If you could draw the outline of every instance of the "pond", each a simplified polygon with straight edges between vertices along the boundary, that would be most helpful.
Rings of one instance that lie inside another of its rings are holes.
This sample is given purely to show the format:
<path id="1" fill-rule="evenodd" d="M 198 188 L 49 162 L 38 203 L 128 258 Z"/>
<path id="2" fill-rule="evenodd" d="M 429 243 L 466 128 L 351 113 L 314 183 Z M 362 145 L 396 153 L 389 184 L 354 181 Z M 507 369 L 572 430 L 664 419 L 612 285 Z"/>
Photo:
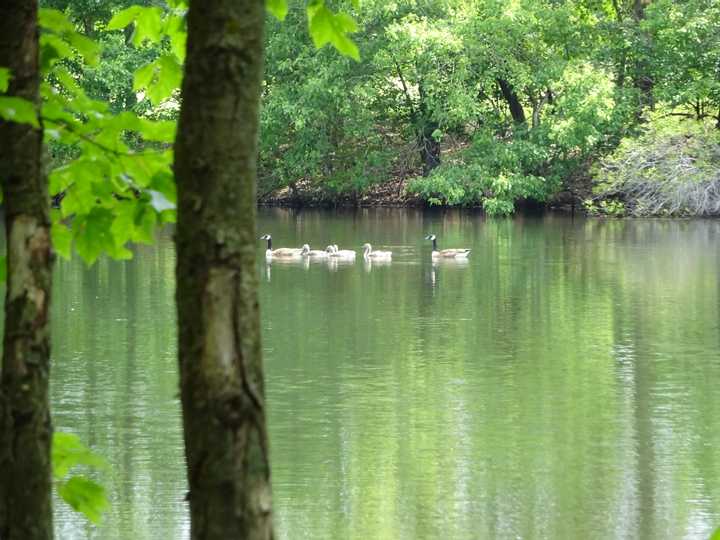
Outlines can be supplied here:
<path id="1" fill-rule="evenodd" d="M 266 264 L 263 242 L 258 242 L 258 264 L 267 385 L 276 531 L 278 539 L 663 538 L 705 538 L 720 521 L 720 222 L 699 220 L 590 220 L 553 215 L 491 220 L 475 213 L 386 210 L 335 212 L 261 209 L 257 233 L 272 233 L 275 247 L 309 244 L 321 249 L 332 242 L 357 251 L 365 241 L 394 253 L 390 264 L 284 263 Z M 132 262 L 101 261 L 88 270 L 77 260 L 58 263 L 54 298 L 52 400 L 56 429 L 75 432 L 108 460 L 111 468 L 103 477 L 113 504 L 99 529 L 56 501 L 56 527 L 59 538 L 149 539 L 189 537 L 179 403 L 174 304 L 174 253 L 169 233 L 154 246 L 138 247 Z M 431 262 L 428 232 L 438 235 L 439 247 L 472 247 L 468 263 Z"/>

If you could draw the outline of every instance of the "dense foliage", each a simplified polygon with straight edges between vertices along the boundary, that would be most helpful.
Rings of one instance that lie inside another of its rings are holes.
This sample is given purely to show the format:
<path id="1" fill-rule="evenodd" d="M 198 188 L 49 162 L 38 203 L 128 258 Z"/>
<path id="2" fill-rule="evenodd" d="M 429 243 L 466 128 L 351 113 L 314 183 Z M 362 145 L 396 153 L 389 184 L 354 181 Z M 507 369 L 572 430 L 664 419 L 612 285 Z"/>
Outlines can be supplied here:
<path id="1" fill-rule="evenodd" d="M 720 7 L 712 0 L 580 0 L 576 1 L 526 0 L 511 3 L 494 0 L 412 0 L 390 3 L 373 0 L 335 6 L 340 12 L 321 2 L 287 4 L 279 0 L 267 4 L 276 17 L 268 17 L 266 72 L 263 98 L 259 196 L 284 188 L 317 192 L 325 199 L 358 198 L 375 185 L 397 180 L 431 204 L 482 205 L 489 213 L 511 213 L 518 199 L 545 201 L 562 190 L 580 191 L 577 180 L 589 180 L 591 165 L 614 150 L 624 137 L 634 141 L 652 109 L 720 126 Z M 174 195 L 169 171 L 170 151 L 162 150 L 172 137 L 172 124 L 149 138 L 137 121 L 175 120 L 185 41 L 184 4 L 178 1 L 82 0 L 46 0 L 45 4 L 60 11 L 74 23 L 74 35 L 90 36 L 98 60 L 77 57 L 77 42 L 66 48 L 46 36 L 43 48 L 62 69 L 48 81 L 74 100 L 80 97 L 115 123 L 116 143 L 134 152 L 151 148 L 163 157 L 137 165 L 138 157 L 129 160 L 136 170 L 150 164 L 156 170 L 127 176 L 134 180 L 121 191 L 158 192 L 172 205 Z M 130 239 L 147 238 L 150 225 L 172 218 L 163 204 L 153 212 L 133 210 L 121 199 L 107 204 L 113 216 L 132 214 L 136 225 Z M 65 165 L 78 155 L 80 142 L 50 139 L 53 163 Z M 120 251 L 128 235 L 119 234 L 84 250 L 89 260 L 101 251 Z M 65 193 L 68 180 L 55 174 L 54 192 Z M 340 56 L 321 46 L 329 42 L 345 54 Z M 108 179 L 117 173 L 107 170 L 101 178 Z"/>
<path id="2" fill-rule="evenodd" d="M 622 138 L 636 135 L 649 110 L 661 105 L 673 113 L 720 120 L 718 93 L 720 61 L 718 5 L 703 1 L 591 1 L 557 2 L 547 0 L 448 2 L 414 1 L 390 3 L 368 0 L 361 3 L 356 14 L 363 27 L 355 37 L 363 54 L 359 64 L 314 50 L 298 27 L 302 18 L 291 12 L 286 23 L 273 25 L 268 40 L 267 82 L 264 101 L 261 165 L 263 192 L 287 184 L 294 190 L 299 185 L 320 186 L 325 192 L 358 194 L 372 185 L 397 177 L 408 180 L 407 187 L 432 204 L 483 205 L 489 213 L 510 213 L 519 198 L 543 201 L 587 175 L 590 163 L 613 150 Z"/>

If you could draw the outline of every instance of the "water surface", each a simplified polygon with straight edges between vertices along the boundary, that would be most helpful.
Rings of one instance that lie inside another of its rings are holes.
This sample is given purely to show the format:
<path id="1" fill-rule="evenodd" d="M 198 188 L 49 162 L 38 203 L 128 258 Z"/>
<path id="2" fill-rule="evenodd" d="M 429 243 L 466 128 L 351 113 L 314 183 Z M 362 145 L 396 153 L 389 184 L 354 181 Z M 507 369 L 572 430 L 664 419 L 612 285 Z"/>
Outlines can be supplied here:
<path id="1" fill-rule="evenodd" d="M 348 213 L 266 210 L 260 212 L 258 233 L 271 232 L 275 247 L 337 243 L 343 248 L 358 248 L 364 241 L 394 252 L 392 264 L 266 264 L 258 242 L 261 309 L 266 369 L 277 537 L 286 539 L 547 538 L 704 538 L 720 521 L 720 256 L 718 221 L 600 221 L 551 216 L 489 221 L 478 214 L 371 210 Z M 168 235 L 152 247 L 139 247 L 133 262 L 101 261 L 88 271 L 76 260 L 58 264 L 54 310 L 53 408 L 57 428 L 75 432 L 111 462 L 105 480 L 113 505 L 100 529 L 90 527 L 58 502 L 56 513 L 58 538 L 148 539 L 188 537 L 188 524 L 175 355 L 174 252 Z M 421 237 L 436 232 L 441 247 L 471 247 L 473 251 L 468 264 L 431 264 L 429 243 Z"/>

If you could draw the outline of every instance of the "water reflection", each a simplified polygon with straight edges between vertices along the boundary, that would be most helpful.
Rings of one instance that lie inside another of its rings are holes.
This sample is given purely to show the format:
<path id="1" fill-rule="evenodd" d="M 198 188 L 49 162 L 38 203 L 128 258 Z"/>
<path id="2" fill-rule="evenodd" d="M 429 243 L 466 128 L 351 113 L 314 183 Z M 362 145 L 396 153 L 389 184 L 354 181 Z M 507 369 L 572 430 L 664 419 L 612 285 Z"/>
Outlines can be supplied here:
<path id="1" fill-rule="evenodd" d="M 432 259 L 430 271 L 430 281 L 431 285 L 434 289 L 438 283 L 439 276 L 445 271 L 452 271 L 469 267 L 470 262 L 468 258 L 460 259 Z"/>
<path id="2" fill-rule="evenodd" d="M 353 267 L 357 261 L 351 259 L 347 259 L 335 257 L 330 257 L 327 261 L 327 265 L 330 271 L 335 272 L 341 269 L 347 269 Z"/>
<path id="3" fill-rule="evenodd" d="M 366 273 L 369 273 L 375 268 L 389 267 L 392 266 L 392 259 L 372 259 L 367 257 L 363 257 L 363 268 Z"/>
<path id="4" fill-rule="evenodd" d="M 266 261 L 266 267 L 279 266 L 285 266 L 302 268 L 306 270 L 310 268 L 311 258 L 307 257 L 275 257 L 273 258 L 268 258 Z M 315 259 L 314 262 L 322 262 L 322 259 Z"/>
<path id="5" fill-rule="evenodd" d="M 720 520 L 720 403 L 715 398 L 720 377 L 720 253 L 717 221 L 599 221 L 553 217 L 491 220 L 466 212 L 433 213 L 365 210 L 350 214 L 272 210 L 259 212 L 260 230 L 272 230 L 288 245 L 300 245 L 310 238 L 318 245 L 359 246 L 367 239 L 394 252 L 392 264 L 263 260 L 264 246 L 258 245 L 261 295 L 277 538 L 704 538 Z M 188 538 L 177 383 L 173 291 L 174 254 L 167 238 L 156 247 L 140 249 L 134 262 L 102 263 L 87 271 L 78 261 L 58 263 L 55 290 L 53 402 L 57 427 L 76 432 L 110 460 L 113 472 L 106 481 L 114 504 L 105 524 L 96 531 L 61 505 L 57 505 L 58 538 Z M 472 247 L 469 261 L 431 261 L 424 232 L 433 229 L 446 244 Z"/>
<path id="6" fill-rule="evenodd" d="M 180 425 L 175 349 L 174 296 L 174 258 L 169 239 L 163 235 L 158 247 L 137 249 L 135 260 L 122 262 L 100 261 L 87 270 L 78 258 L 70 262 L 61 261 L 56 265 L 53 306 L 53 365 L 51 389 L 55 430 L 75 432 L 110 463 L 111 470 L 99 478 L 110 494 L 111 507 L 100 528 L 91 527 L 61 501 L 55 500 L 57 538 L 147 539 L 161 537 L 188 538 L 184 461 Z"/>

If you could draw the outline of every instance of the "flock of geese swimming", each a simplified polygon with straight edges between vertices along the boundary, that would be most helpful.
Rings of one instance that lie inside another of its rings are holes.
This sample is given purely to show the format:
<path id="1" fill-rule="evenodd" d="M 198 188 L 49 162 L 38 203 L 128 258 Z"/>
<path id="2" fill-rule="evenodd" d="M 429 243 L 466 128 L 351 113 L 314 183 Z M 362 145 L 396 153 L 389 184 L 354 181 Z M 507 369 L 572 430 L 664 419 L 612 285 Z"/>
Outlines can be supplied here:
<path id="1" fill-rule="evenodd" d="M 285 260 L 314 259 L 330 259 L 346 261 L 354 261 L 357 253 L 353 250 L 339 249 L 337 244 L 328 245 L 325 250 L 313 250 L 307 243 L 299 248 L 272 248 L 272 238 L 270 234 L 265 234 L 259 238 L 267 241 L 266 260 L 271 261 L 275 259 Z M 467 248 L 454 248 L 438 250 L 436 235 L 430 234 L 424 238 L 432 241 L 432 252 L 431 256 L 433 260 L 445 259 L 464 260 L 468 258 L 471 250 Z M 391 261 L 393 252 L 373 250 L 371 244 L 366 243 L 362 246 L 363 258 L 367 261 Z"/>

